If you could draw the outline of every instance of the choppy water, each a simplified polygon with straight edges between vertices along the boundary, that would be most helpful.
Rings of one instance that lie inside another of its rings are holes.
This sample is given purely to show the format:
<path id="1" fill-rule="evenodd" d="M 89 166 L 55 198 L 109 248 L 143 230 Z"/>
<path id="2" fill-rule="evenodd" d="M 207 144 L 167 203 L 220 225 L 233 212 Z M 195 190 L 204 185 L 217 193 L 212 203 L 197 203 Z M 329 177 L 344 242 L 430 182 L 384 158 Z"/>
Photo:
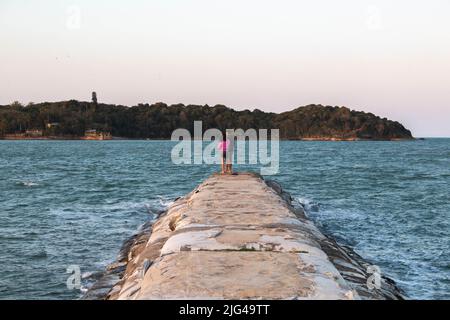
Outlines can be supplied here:
<path id="1" fill-rule="evenodd" d="M 0 141 L 0 260 L 2 264 L 0 275 L 0 299 L 74 299 L 80 296 L 80 290 L 68 290 L 66 284 L 68 265 L 79 265 L 84 276 L 100 271 L 114 259 L 123 241 L 130 235 L 155 211 L 163 207 L 176 197 L 187 193 L 217 168 L 206 165 L 176 166 L 171 163 L 170 153 L 173 143 L 166 141 Z M 274 177 L 301 202 L 306 205 L 310 216 L 340 241 L 353 246 L 357 252 L 379 266 L 383 273 L 395 279 L 411 298 L 438 299 L 450 299 L 450 139 L 430 139 L 425 141 L 403 142 L 281 142 L 280 173 Z M 251 166 L 237 166 L 238 170 L 256 169 Z M 83 286 L 89 285 L 88 278 L 83 280 Z"/>

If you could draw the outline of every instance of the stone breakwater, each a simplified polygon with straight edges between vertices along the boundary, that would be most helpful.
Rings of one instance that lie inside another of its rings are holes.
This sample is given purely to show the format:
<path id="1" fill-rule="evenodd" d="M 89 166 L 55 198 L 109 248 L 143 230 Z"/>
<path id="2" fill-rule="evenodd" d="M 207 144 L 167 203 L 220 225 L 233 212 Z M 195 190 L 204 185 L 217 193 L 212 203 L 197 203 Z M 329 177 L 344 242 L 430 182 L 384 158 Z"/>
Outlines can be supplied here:
<path id="1" fill-rule="evenodd" d="M 116 262 L 110 265 L 105 273 L 85 295 L 84 299 L 306 299 L 403 299 L 402 293 L 391 279 L 382 277 L 380 289 L 368 289 L 367 280 L 371 275 L 367 273 L 368 263 L 349 248 L 339 245 L 331 238 L 323 234 L 306 216 L 303 210 L 292 205 L 291 198 L 276 181 L 265 181 L 258 175 L 247 173 L 235 175 L 212 175 L 190 193 L 176 201 L 152 223 L 145 224 L 139 233 L 125 243 Z"/>

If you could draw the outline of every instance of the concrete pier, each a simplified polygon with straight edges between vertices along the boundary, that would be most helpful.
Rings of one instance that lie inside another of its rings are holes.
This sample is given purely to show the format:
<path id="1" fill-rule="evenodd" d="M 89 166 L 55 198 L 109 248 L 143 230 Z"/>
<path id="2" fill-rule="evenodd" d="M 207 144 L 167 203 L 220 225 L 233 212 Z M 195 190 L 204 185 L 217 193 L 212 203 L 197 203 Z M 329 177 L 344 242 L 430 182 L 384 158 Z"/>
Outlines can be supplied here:
<path id="1" fill-rule="evenodd" d="M 106 299 L 361 299 L 401 299 L 401 294 L 391 280 L 382 278 L 382 289 L 369 290 L 366 285 L 368 275 L 365 269 L 368 264 L 355 254 L 337 245 L 333 240 L 322 234 L 301 210 L 292 206 L 290 196 L 275 182 L 267 182 L 255 174 L 243 173 L 236 175 L 212 175 L 189 194 L 177 200 L 144 232 L 134 239 L 127 252 L 112 269 L 122 268 L 120 278 L 108 292 Z"/>

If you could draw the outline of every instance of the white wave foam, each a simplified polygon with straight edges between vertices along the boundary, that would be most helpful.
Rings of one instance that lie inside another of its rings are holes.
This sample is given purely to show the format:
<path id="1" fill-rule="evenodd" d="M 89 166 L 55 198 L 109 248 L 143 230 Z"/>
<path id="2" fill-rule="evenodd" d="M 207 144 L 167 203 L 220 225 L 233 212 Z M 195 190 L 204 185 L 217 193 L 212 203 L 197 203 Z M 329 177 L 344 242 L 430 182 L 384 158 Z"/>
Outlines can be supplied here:
<path id="1" fill-rule="evenodd" d="M 87 292 L 88 290 L 88 288 L 83 286 L 80 286 L 80 289 L 79 289 L 82 294 L 83 292 L 83 294 Z"/>
<path id="2" fill-rule="evenodd" d="M 159 200 L 159 203 L 164 209 L 168 207 L 174 203 L 173 199 L 169 199 L 162 196 L 158 196 Z"/>
<path id="3" fill-rule="evenodd" d="M 297 197 L 293 198 L 297 201 L 297 203 L 303 207 L 307 213 L 310 212 L 318 212 L 320 207 L 319 203 L 316 202 L 310 199 L 302 197 Z"/>
<path id="4" fill-rule="evenodd" d="M 95 273 L 93 272 L 84 272 L 83 274 L 82 272 L 81 278 L 84 279 L 92 277 L 92 275 Z"/>
<path id="5" fill-rule="evenodd" d="M 38 186 L 39 184 L 35 182 L 29 181 L 22 181 L 17 184 L 19 184 L 23 186 L 30 187 L 34 186 Z"/>

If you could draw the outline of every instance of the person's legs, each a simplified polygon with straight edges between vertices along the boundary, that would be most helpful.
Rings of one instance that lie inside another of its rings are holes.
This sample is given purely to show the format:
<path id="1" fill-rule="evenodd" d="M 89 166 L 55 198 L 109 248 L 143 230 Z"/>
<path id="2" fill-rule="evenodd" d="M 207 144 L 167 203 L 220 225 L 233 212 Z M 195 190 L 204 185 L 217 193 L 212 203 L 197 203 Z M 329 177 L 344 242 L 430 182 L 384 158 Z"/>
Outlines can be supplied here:
<path id="1" fill-rule="evenodd" d="M 232 150 L 231 148 L 227 150 L 226 155 L 227 153 L 226 164 L 226 173 L 232 174 L 232 159 L 233 155 Z"/>
<path id="2" fill-rule="evenodd" d="M 222 174 L 226 173 L 226 154 L 227 153 L 223 152 L 221 166 L 221 172 Z"/>
<path id="3" fill-rule="evenodd" d="M 230 174 L 232 173 L 232 168 L 231 159 L 228 159 L 227 157 L 226 161 L 227 159 L 226 164 L 226 172 Z M 231 156 L 231 152 L 230 155 L 228 156 Z"/>

